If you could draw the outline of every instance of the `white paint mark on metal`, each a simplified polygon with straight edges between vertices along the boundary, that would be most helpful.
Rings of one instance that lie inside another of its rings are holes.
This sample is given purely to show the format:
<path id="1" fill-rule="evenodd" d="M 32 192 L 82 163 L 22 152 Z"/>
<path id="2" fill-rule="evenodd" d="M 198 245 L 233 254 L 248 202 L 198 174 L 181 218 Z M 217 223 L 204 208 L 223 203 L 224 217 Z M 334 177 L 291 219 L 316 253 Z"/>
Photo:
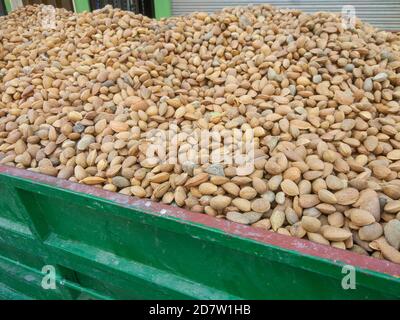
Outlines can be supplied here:
<path id="1" fill-rule="evenodd" d="M 26 281 L 31 282 L 35 280 L 36 278 L 34 276 L 30 275 L 26 275 L 24 278 Z"/>

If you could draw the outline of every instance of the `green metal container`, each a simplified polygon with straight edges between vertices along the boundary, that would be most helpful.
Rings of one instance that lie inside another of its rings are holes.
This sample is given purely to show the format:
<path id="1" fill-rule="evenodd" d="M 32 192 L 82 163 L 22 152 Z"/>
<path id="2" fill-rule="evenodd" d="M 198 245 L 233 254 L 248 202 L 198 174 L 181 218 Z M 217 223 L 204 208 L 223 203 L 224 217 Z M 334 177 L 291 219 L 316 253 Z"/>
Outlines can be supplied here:
<path id="1" fill-rule="evenodd" d="M 374 299 L 400 299 L 400 265 L 286 236 L 242 225 L 146 200 L 139 199 L 6 166 L 0 166 L 0 297 L 15 299 L 246 299 L 334 299 Z M 355 289 L 344 289 L 342 285 L 350 274 L 346 272 L 354 267 Z M 54 287 L 46 287 L 48 277 L 55 275 Z"/>

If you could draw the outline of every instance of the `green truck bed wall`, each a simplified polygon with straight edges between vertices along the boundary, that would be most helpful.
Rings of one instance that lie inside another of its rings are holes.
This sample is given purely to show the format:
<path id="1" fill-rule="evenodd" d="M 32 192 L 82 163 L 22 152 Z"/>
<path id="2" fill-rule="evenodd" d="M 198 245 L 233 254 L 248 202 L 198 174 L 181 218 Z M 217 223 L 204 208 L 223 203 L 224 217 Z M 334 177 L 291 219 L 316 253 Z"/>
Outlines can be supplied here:
<path id="1" fill-rule="evenodd" d="M 372 258 L 255 228 L 237 224 L 181 209 L 102 190 L 10 167 L 0 166 L 0 297 L 11 299 L 260 299 L 278 299 L 346 298 L 365 299 L 400 298 L 400 265 Z M 342 267 L 347 264 L 354 266 L 356 271 L 356 289 L 343 290 L 342 285 Z M 44 289 L 42 268 L 47 265 L 54 266 L 56 273 L 56 289 Z"/>

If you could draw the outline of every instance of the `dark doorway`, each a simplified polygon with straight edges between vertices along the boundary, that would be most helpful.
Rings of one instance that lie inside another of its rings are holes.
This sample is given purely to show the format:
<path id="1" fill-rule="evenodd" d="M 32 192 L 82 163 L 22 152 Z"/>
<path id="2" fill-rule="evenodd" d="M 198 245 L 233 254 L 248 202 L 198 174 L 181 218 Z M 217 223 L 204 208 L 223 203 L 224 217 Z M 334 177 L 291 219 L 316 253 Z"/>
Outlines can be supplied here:
<path id="1" fill-rule="evenodd" d="M 0 16 L 3 16 L 7 14 L 6 8 L 4 2 L 4 0 L 0 0 Z"/>

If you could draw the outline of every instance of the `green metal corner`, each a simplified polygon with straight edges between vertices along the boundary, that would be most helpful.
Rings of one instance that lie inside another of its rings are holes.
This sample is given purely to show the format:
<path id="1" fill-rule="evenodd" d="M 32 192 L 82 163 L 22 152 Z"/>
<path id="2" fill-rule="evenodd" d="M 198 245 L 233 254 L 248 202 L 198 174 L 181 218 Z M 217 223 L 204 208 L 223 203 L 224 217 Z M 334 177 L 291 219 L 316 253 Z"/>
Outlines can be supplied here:
<path id="1" fill-rule="evenodd" d="M 9 0 L 4 0 L 4 2 L 7 12 L 7 14 L 11 12 L 12 10 L 11 1 Z"/>
<path id="2" fill-rule="evenodd" d="M 155 18 L 157 19 L 166 18 L 171 16 L 171 0 L 154 0 L 154 4 Z"/>
<path id="3" fill-rule="evenodd" d="M 75 12 L 80 13 L 87 11 L 85 12 L 90 12 L 91 10 L 91 9 L 90 5 L 89 0 L 73 0 L 74 4 Z"/>

